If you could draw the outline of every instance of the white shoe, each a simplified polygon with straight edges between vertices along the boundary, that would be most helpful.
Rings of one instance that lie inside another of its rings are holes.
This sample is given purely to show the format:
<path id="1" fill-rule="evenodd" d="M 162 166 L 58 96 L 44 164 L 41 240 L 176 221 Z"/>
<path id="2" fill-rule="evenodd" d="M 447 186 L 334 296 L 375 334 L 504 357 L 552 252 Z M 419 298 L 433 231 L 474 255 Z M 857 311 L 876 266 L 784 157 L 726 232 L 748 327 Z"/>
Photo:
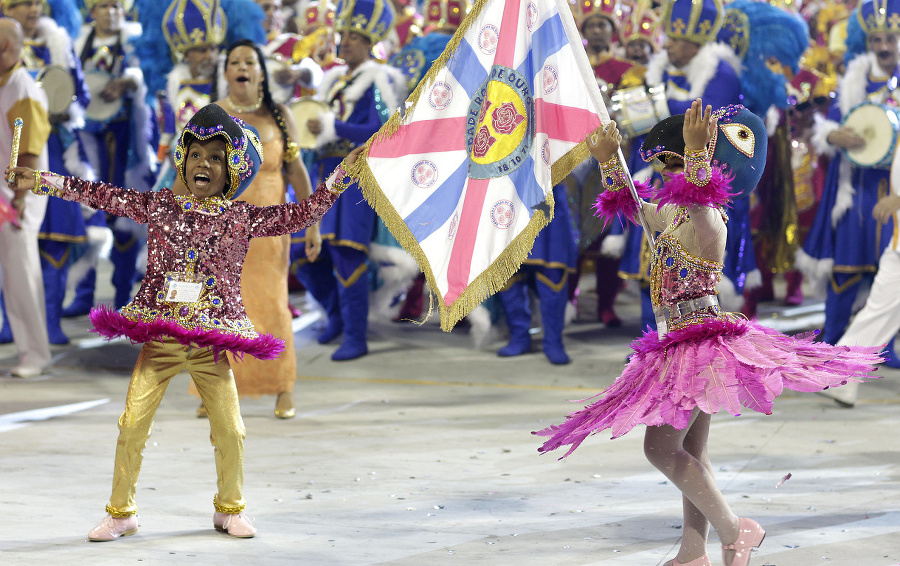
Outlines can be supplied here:
<path id="1" fill-rule="evenodd" d="M 133 515 L 129 517 L 118 518 L 107 515 L 96 527 L 89 532 L 88 537 L 90 541 L 103 542 L 113 540 L 122 536 L 127 536 L 135 534 L 138 528 L 137 516 Z"/>
<path id="2" fill-rule="evenodd" d="M 859 382 L 850 382 L 845 385 L 831 388 L 818 392 L 821 395 L 834 400 L 839 405 L 846 408 L 852 408 L 857 402 Z"/>
<path id="3" fill-rule="evenodd" d="M 21 366 L 17 366 L 10 369 L 10 374 L 12 377 L 25 378 L 33 378 L 48 374 L 50 369 L 47 367 L 39 368 L 41 367 Z"/>

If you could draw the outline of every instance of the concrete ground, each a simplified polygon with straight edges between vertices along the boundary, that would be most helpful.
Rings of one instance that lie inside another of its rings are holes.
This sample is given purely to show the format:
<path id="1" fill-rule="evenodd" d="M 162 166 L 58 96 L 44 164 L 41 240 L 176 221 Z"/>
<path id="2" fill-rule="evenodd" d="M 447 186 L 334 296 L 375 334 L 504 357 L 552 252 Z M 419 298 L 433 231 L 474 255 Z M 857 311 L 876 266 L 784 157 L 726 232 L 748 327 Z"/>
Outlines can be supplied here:
<path id="1" fill-rule="evenodd" d="M 122 342 L 103 345 L 88 333 L 86 317 L 64 321 L 73 344 L 56 348 L 53 375 L 29 380 L 0 376 L 0 564 L 99 565 L 141 564 L 454 565 L 651 566 L 675 557 L 681 530 L 681 496 L 643 457 L 641 429 L 614 441 L 596 435 L 565 461 L 535 452 L 541 442 L 529 432 L 560 421 L 575 406 L 565 400 L 586 398 L 612 382 L 621 369 L 631 340 L 639 331 L 634 297 L 622 294 L 618 306 L 627 323 L 615 331 L 589 320 L 568 326 L 565 339 L 573 363 L 560 368 L 548 364 L 535 338 L 535 353 L 508 360 L 496 357 L 502 336 L 481 350 L 474 348 L 465 327 L 445 334 L 434 324 L 375 323 L 370 330 L 370 354 L 353 362 L 333 363 L 329 357 L 334 348 L 315 343 L 316 323 L 297 332 L 297 419 L 275 420 L 273 397 L 242 400 L 246 439 L 245 497 L 260 534 L 252 540 L 236 540 L 212 530 L 215 473 L 206 420 L 195 418 L 196 399 L 187 395 L 188 375 L 175 378 L 156 418 L 138 487 L 140 531 L 134 536 L 108 543 L 88 543 L 85 534 L 102 518 L 110 487 L 119 414 L 138 347 Z M 778 399 L 773 415 L 715 416 L 712 423 L 710 449 L 720 487 L 738 515 L 756 518 L 769 534 L 752 561 L 753 566 L 884 566 L 900 564 L 900 371 L 881 369 L 884 379 L 861 386 L 859 405 L 846 410 L 817 395 L 787 392 Z M 810 300 L 803 309 L 767 308 L 764 319 L 773 324 L 815 325 L 821 318 L 821 306 Z M 16 362 L 14 346 L 0 346 L 0 375 Z M 708 546 L 713 565 L 722 563 L 714 533 Z"/>

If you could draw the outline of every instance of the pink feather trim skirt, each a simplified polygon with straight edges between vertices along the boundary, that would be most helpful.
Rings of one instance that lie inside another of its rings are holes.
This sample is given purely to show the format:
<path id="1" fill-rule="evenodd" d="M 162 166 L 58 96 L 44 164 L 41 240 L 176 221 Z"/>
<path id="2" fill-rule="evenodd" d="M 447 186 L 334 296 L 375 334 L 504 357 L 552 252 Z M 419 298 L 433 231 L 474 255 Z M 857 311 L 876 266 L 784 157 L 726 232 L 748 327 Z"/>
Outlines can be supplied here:
<path id="1" fill-rule="evenodd" d="M 695 407 L 711 415 L 724 410 L 738 417 L 744 408 L 771 415 L 774 398 L 785 388 L 797 391 L 814 392 L 875 376 L 869 375 L 883 359 L 879 355 L 882 347 L 833 346 L 826 343 L 813 341 L 813 334 L 792 337 L 746 320 L 728 317 L 715 319 L 670 332 L 661 340 L 655 332 L 647 332 L 632 343 L 634 353 L 620 376 L 607 389 L 596 396 L 578 402 L 595 401 L 581 410 L 569 414 L 566 421 L 534 433 L 549 438 L 538 450 L 544 452 L 571 445 L 564 457 L 569 455 L 591 434 L 610 428 L 613 439 L 623 435 L 639 424 L 653 426 L 670 425 L 680 430 L 688 425 Z"/>
<path id="2" fill-rule="evenodd" d="M 284 341 L 269 334 L 260 334 L 254 338 L 247 338 L 231 333 L 200 328 L 188 329 L 171 320 L 159 319 L 152 322 L 137 322 L 129 319 L 110 307 L 101 305 L 93 308 L 88 316 L 94 327 L 94 332 L 109 339 L 125 336 L 135 343 L 139 343 L 170 338 L 184 345 L 200 348 L 211 348 L 216 361 L 222 352 L 228 351 L 240 357 L 247 354 L 262 360 L 275 359 L 284 349 Z"/>

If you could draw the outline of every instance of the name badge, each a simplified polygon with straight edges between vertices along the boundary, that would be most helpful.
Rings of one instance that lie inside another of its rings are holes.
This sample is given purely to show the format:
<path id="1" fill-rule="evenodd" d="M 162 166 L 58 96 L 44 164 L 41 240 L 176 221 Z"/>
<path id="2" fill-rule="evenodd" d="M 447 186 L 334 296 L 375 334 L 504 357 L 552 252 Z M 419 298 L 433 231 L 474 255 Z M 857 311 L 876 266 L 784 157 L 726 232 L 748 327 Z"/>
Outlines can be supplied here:
<path id="1" fill-rule="evenodd" d="M 165 301 L 178 303 L 189 302 L 195 302 L 199 299 L 203 286 L 201 283 L 176 280 L 170 280 L 166 282 L 165 291 Z"/>

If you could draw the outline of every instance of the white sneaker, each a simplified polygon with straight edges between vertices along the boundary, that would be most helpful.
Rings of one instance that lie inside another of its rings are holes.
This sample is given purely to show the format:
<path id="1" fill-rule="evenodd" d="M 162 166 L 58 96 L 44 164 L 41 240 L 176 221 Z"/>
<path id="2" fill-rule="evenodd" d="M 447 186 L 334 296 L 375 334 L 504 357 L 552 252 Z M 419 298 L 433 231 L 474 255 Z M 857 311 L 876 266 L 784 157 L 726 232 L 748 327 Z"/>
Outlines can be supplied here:
<path id="1" fill-rule="evenodd" d="M 846 385 L 830 388 L 817 393 L 834 400 L 839 405 L 846 408 L 851 408 L 855 405 L 858 395 L 859 382 L 848 382 Z"/>
<path id="2" fill-rule="evenodd" d="M 21 366 L 17 366 L 10 369 L 10 374 L 12 377 L 25 378 L 33 378 L 48 374 L 50 369 L 47 367 L 39 368 L 41 367 Z"/>
<path id="3" fill-rule="evenodd" d="M 135 534 L 138 528 L 137 516 L 133 515 L 129 517 L 118 518 L 107 515 L 96 527 L 89 532 L 88 537 L 90 541 L 103 542 L 113 540 L 122 536 L 127 536 Z"/>

